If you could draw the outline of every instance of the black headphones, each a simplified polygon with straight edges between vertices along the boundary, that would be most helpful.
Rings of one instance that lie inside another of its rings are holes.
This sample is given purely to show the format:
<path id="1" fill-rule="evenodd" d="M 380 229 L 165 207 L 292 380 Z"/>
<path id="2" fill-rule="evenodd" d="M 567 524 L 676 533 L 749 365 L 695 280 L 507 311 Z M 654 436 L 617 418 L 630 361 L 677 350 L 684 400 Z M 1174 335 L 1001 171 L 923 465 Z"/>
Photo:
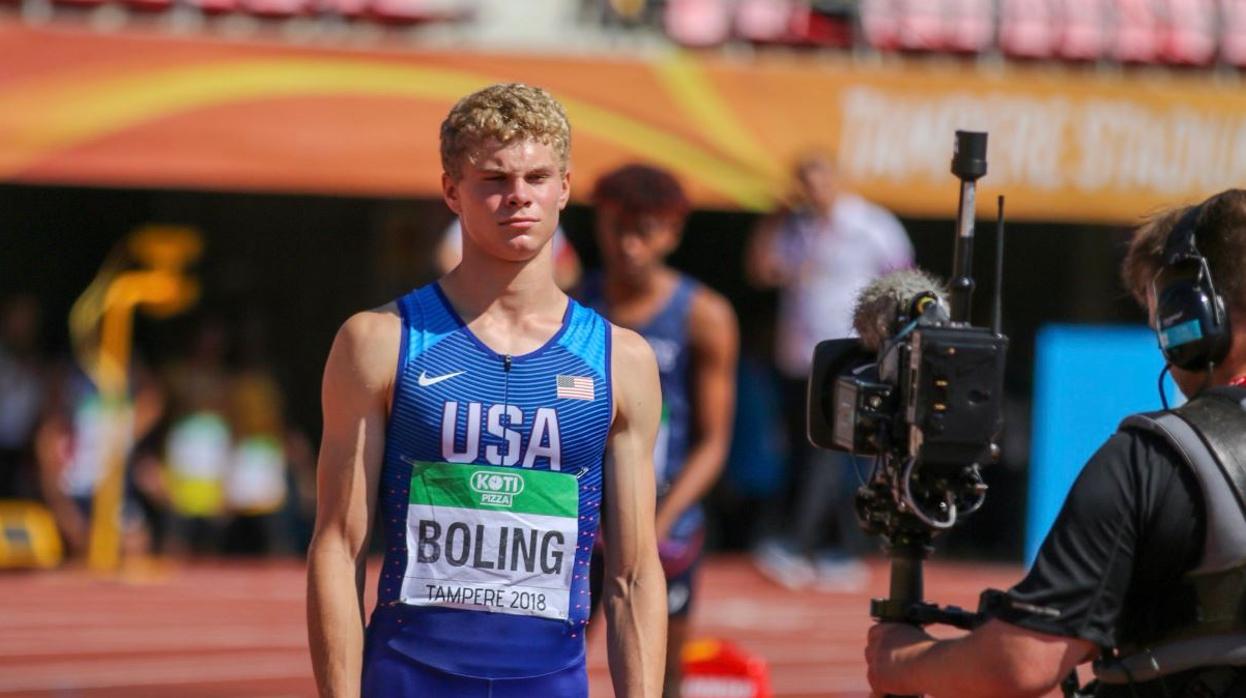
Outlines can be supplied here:
<path id="1" fill-rule="evenodd" d="M 1207 261 L 1196 248 L 1196 236 L 1199 229 L 1198 222 L 1207 202 L 1189 208 L 1166 239 L 1163 255 L 1163 265 L 1152 282 L 1152 290 L 1155 300 L 1155 329 L 1162 353 L 1169 364 L 1189 371 L 1201 371 L 1222 360 L 1227 355 L 1231 342 L 1228 316 L 1223 299 L 1216 291 Z"/>

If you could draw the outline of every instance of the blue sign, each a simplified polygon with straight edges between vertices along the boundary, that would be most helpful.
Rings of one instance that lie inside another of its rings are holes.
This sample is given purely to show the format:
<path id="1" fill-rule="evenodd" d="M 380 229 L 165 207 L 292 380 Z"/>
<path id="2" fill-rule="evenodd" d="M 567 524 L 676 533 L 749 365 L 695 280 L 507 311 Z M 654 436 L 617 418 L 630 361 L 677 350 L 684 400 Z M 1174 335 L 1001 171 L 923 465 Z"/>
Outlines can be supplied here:
<path id="1" fill-rule="evenodd" d="M 1026 563 L 1030 565 L 1056 517 L 1071 486 L 1087 460 L 1115 430 L 1120 421 L 1131 413 L 1162 409 L 1156 379 L 1164 365 L 1154 332 L 1144 326 L 1049 325 L 1042 328 L 1037 336 L 1025 550 Z M 1179 405 L 1184 400 L 1169 376 L 1165 388 L 1171 406 Z"/>

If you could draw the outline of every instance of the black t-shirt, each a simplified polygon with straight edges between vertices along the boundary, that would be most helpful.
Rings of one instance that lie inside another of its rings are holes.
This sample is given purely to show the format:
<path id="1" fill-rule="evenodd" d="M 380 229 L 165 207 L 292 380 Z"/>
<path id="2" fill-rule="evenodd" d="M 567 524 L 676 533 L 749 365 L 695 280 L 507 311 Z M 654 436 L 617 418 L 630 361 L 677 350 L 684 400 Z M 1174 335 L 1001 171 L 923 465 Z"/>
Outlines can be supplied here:
<path id="1" fill-rule="evenodd" d="M 1130 429 L 1114 434 L 1087 463 L 1073 486 L 1028 575 L 1008 593 L 1009 602 L 995 615 L 1001 620 L 1042 633 L 1085 639 L 1104 649 L 1153 637 L 1188 620 L 1185 616 L 1193 607 L 1192 594 L 1179 580 L 1197 564 L 1204 546 L 1206 517 L 1199 483 L 1192 470 L 1160 435 Z"/>

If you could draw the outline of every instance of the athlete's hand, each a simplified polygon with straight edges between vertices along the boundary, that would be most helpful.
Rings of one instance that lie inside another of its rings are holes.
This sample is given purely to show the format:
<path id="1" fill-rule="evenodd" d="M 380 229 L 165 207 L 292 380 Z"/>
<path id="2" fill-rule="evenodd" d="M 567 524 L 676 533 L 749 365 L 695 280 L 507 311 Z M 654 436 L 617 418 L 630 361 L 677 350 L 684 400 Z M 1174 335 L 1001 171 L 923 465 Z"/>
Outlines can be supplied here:
<path id="1" fill-rule="evenodd" d="M 907 663 L 917 657 L 934 643 L 935 639 L 919 627 L 902 623 L 879 623 L 870 628 L 865 653 L 868 680 L 875 694 L 913 694 L 921 691 L 905 682 L 912 676 L 906 671 Z"/>

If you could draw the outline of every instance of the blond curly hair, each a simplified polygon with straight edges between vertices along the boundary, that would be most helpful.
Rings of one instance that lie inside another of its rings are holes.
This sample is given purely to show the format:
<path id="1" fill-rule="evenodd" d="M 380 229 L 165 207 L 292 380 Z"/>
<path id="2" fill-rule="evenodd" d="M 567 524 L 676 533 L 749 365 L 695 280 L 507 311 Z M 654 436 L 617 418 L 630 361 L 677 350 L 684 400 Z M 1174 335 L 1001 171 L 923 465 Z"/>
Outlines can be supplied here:
<path id="1" fill-rule="evenodd" d="M 519 83 L 508 83 L 489 86 L 458 100 L 440 126 L 440 152 L 443 170 L 454 179 L 461 179 L 463 162 L 472 162 L 481 146 L 492 139 L 503 146 L 519 140 L 533 140 L 550 146 L 558 158 L 561 172 L 566 172 L 570 155 L 570 126 L 562 105 L 544 89 Z"/>

